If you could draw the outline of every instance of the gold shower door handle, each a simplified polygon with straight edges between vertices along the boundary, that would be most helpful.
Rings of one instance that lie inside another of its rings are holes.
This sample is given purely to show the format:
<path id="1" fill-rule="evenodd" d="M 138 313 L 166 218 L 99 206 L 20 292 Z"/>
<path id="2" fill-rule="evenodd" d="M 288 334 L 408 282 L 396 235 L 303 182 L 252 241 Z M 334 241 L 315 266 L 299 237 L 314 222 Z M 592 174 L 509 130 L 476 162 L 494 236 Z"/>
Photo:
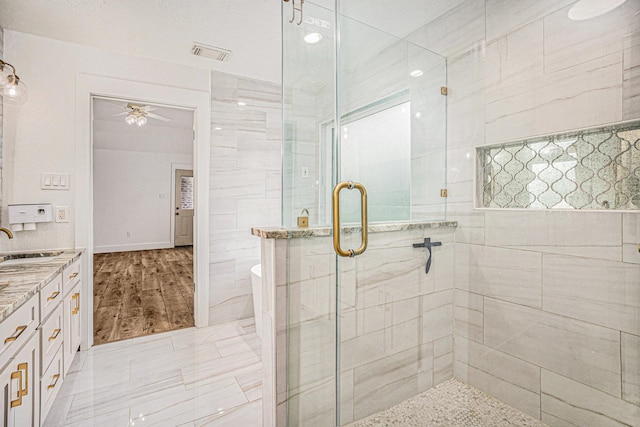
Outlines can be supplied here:
<path id="1" fill-rule="evenodd" d="M 333 191 L 333 243 L 335 252 L 340 256 L 345 257 L 354 257 L 365 252 L 368 242 L 368 226 L 367 203 L 367 192 L 365 187 L 360 183 L 349 181 L 345 181 L 336 185 Z M 361 246 L 357 249 L 342 250 L 340 243 L 340 218 L 339 195 L 341 190 L 346 189 L 350 190 L 355 188 L 359 190 L 361 194 L 361 225 L 362 229 L 361 238 Z"/>

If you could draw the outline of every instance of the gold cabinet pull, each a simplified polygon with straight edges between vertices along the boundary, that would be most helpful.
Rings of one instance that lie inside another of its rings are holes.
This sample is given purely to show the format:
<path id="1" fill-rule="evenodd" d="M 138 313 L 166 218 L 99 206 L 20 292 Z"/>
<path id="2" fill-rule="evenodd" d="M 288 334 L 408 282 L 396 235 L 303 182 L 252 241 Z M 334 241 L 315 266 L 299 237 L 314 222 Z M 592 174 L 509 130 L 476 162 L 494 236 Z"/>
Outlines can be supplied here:
<path id="1" fill-rule="evenodd" d="M 25 379 L 24 388 L 20 388 L 22 389 L 18 393 L 23 397 L 28 395 L 29 380 L 28 367 L 28 363 L 24 362 L 26 363 L 22 363 L 18 364 L 18 369 L 20 373 L 23 369 L 25 374 L 24 375 Z"/>
<path id="2" fill-rule="evenodd" d="M 61 293 L 58 291 L 56 291 L 52 293 L 47 299 L 47 301 L 52 301 Z"/>
<path id="3" fill-rule="evenodd" d="M 23 371 L 20 370 L 13 372 L 11 374 L 11 379 L 17 379 L 19 383 L 18 391 L 17 395 L 17 399 L 13 400 L 11 400 L 10 404 L 11 408 L 17 407 L 22 405 L 22 372 Z"/>
<path id="4" fill-rule="evenodd" d="M 75 300 L 76 303 L 75 306 L 72 311 L 72 315 L 75 315 L 79 313 L 80 309 L 80 294 L 79 292 L 74 294 L 73 293 L 72 300 Z"/>
<path id="5" fill-rule="evenodd" d="M 368 243 L 368 223 L 367 200 L 367 192 L 365 187 L 360 183 L 349 181 L 345 181 L 336 185 L 333 191 L 333 243 L 335 252 L 340 256 L 345 257 L 354 257 L 361 254 L 366 250 Z M 357 249 L 351 249 L 345 250 L 340 247 L 340 218 L 339 195 L 341 190 L 346 189 L 350 190 L 355 188 L 359 190 L 361 194 L 361 225 L 362 229 L 361 236 L 361 246 Z"/>
<path id="6" fill-rule="evenodd" d="M 52 376 L 54 380 L 50 385 L 47 386 L 48 389 L 52 389 L 55 388 L 60 376 L 60 374 L 56 374 Z"/>
<path id="7" fill-rule="evenodd" d="M 69 277 L 69 279 L 72 279 L 78 276 L 79 272 L 76 272 L 72 274 Z"/>
<path id="8" fill-rule="evenodd" d="M 61 331 L 62 330 L 58 328 L 53 330 L 53 334 L 47 339 L 50 341 L 54 341 L 58 336 Z"/>
<path id="9" fill-rule="evenodd" d="M 22 333 L 26 330 L 28 326 L 25 325 L 17 327 L 13 335 L 5 339 L 5 344 L 9 342 L 16 341 Z"/>

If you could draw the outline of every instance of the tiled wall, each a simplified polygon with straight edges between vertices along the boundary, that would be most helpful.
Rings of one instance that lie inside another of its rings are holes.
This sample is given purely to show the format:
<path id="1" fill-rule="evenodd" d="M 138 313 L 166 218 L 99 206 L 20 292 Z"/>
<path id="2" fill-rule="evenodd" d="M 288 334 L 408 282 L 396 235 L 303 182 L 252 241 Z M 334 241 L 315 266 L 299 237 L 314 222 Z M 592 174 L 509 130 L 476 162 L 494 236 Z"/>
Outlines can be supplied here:
<path id="1" fill-rule="evenodd" d="M 453 286 L 454 228 L 411 230 L 370 234 L 367 256 L 339 259 L 339 278 L 335 272 L 335 258 L 330 237 L 283 240 L 263 240 L 264 295 L 263 360 L 266 374 L 264 395 L 277 395 L 277 402 L 265 400 L 268 415 L 276 417 L 276 426 L 285 425 L 287 404 L 289 413 L 289 426 L 331 426 L 335 418 L 335 300 L 336 278 L 340 284 L 340 352 L 341 424 L 363 418 L 415 395 L 453 376 Z M 435 248 L 430 275 L 425 274 L 426 250 L 411 247 L 413 243 L 422 242 L 425 236 L 443 242 L 443 246 Z M 355 245 L 360 235 L 346 235 L 343 245 Z M 269 412 L 267 408 L 275 408 L 276 402 L 280 411 Z M 265 420 L 265 425 L 270 425 L 270 418 Z"/>
<path id="2" fill-rule="evenodd" d="M 448 57 L 448 219 L 457 220 L 455 267 L 455 376 L 552 425 L 637 425 L 640 415 L 640 252 L 640 213 L 617 213 L 473 210 L 473 155 L 476 146 L 640 118 L 640 41 L 639 0 L 630 0 L 609 14 L 584 22 L 568 21 L 567 12 L 574 0 L 514 1 L 504 0 L 468 0 L 411 36 L 418 42 Z M 438 28 L 459 29 L 443 33 Z"/>
<path id="3" fill-rule="evenodd" d="M 281 161 L 281 94 L 279 85 L 212 71 L 211 77 L 212 115 L 210 207 L 210 323 L 215 324 L 253 316 L 250 268 L 260 262 L 260 240 L 250 234 L 250 229 L 254 226 L 280 225 Z"/>
<path id="4" fill-rule="evenodd" d="M 384 98 L 406 93 L 411 102 L 411 154 L 401 160 L 410 170 L 412 182 L 409 199 L 411 219 L 444 219 L 444 203 L 440 195 L 445 176 L 442 165 L 445 161 L 446 115 L 446 99 L 440 93 L 441 87 L 446 85 L 445 58 L 357 21 L 345 18 L 342 24 L 341 54 L 338 75 L 340 115 L 345 115 L 364 108 L 374 109 L 373 105 Z M 284 119 L 285 123 L 284 142 L 284 226 L 296 226 L 296 215 L 304 208 L 309 209 L 311 226 L 330 222 L 330 203 L 322 196 L 330 194 L 330 168 L 322 167 L 323 156 L 327 157 L 327 146 L 320 133 L 321 129 L 334 119 L 335 76 L 332 65 L 335 61 L 332 40 L 324 40 L 313 47 L 299 45 L 301 37 L 286 24 L 284 28 Z M 309 168 L 309 178 L 302 177 L 300 171 L 303 166 Z M 409 77 L 409 71 L 420 70 L 424 73 L 417 77 Z M 365 179 L 361 177 L 343 176 L 342 179 Z M 388 139 L 388 144 L 393 145 L 394 139 L 392 134 Z M 343 169 L 354 170 L 356 165 L 351 168 L 343 164 Z M 368 173 L 375 176 L 374 167 Z M 331 22 L 334 16 L 330 15 L 326 19 Z M 309 9 L 316 13 L 321 13 L 316 9 Z"/>

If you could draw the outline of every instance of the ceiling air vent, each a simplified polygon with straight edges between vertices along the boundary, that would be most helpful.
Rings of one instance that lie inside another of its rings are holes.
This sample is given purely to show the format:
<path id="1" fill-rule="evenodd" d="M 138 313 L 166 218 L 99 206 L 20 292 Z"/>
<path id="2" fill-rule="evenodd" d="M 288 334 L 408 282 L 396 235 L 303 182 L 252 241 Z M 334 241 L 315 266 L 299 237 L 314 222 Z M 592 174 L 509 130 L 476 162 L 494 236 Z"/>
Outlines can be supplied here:
<path id="1" fill-rule="evenodd" d="M 220 61 L 225 61 L 229 59 L 231 51 L 224 49 L 218 47 L 205 45 L 200 43 L 194 43 L 192 49 L 192 53 L 197 56 L 207 57 L 213 59 Z"/>

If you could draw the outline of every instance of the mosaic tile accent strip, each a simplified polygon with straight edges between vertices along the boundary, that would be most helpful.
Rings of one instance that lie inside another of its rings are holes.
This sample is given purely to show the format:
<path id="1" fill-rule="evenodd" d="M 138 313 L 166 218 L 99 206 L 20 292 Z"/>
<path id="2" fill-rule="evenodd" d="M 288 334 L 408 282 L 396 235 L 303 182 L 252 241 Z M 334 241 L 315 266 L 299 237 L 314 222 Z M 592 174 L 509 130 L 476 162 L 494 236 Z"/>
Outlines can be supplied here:
<path id="1" fill-rule="evenodd" d="M 481 208 L 496 208 L 626 210 L 640 209 L 640 121 L 612 126 L 603 127 L 477 148 L 478 170 L 478 199 Z"/>
<path id="2" fill-rule="evenodd" d="M 347 425 L 351 427 L 369 427 L 386 426 L 419 427 L 432 426 L 484 427 L 488 426 L 497 427 L 515 426 L 526 427 L 549 427 L 545 423 L 519 411 L 484 393 L 455 379 L 450 379 L 419 395 L 363 420 Z"/>

